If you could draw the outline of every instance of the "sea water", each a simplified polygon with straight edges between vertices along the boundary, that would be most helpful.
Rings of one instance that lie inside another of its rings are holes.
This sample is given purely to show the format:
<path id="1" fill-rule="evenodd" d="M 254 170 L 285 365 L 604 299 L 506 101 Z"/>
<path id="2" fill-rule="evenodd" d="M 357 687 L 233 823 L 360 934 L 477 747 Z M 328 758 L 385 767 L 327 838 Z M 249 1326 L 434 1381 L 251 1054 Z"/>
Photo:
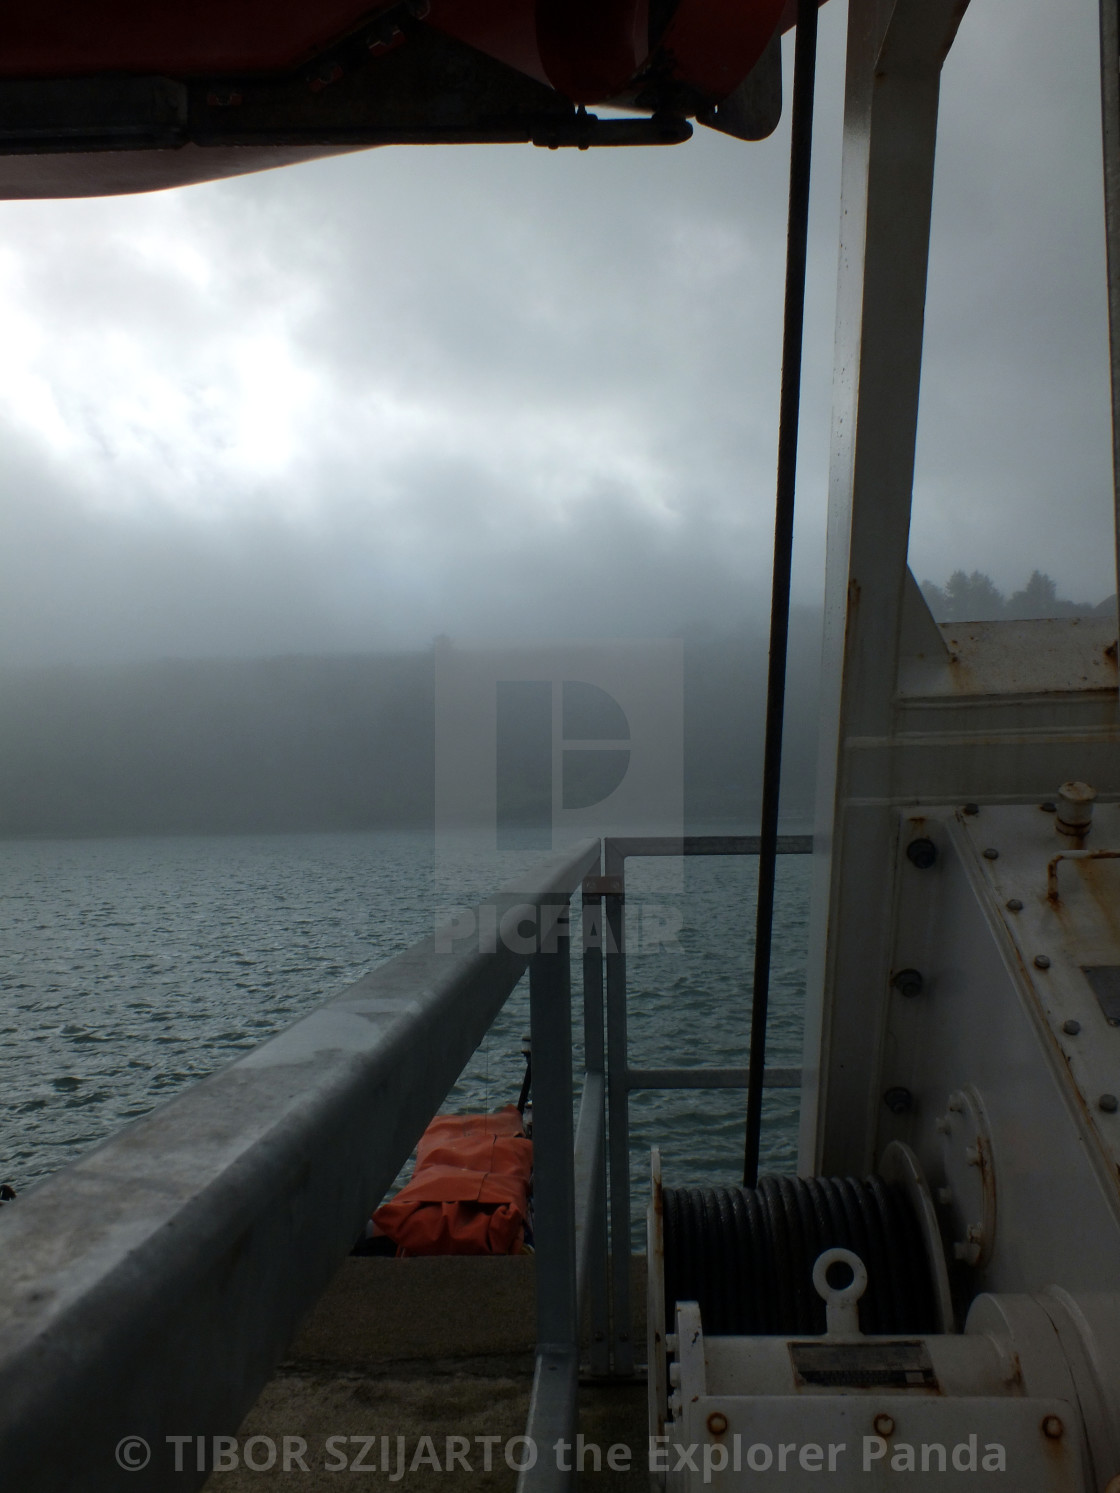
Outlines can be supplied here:
<path id="1" fill-rule="evenodd" d="M 443 899 L 431 834 L 379 831 L 371 833 L 0 842 L 0 1177 L 22 1193 L 107 1136 L 290 1024 L 387 958 L 433 931 L 434 912 Z M 627 868 L 629 1049 L 632 1066 L 744 1065 L 748 1057 L 756 858 L 720 856 L 665 863 L 631 859 Z M 635 1193 L 644 1187 L 650 1143 L 661 1145 L 666 1179 L 676 1185 L 737 1181 L 742 1163 L 745 1099 L 741 1091 L 635 1091 L 630 1102 Z M 775 1067 L 800 1064 L 810 857 L 780 858 L 767 1062 Z M 520 1040 L 528 1028 L 528 981 L 523 979 L 448 1097 L 447 1109 L 491 1108 L 516 1099 L 524 1069 Z M 792 1170 L 796 1161 L 797 1091 L 766 1091 L 762 1163 L 770 1170 Z M 457 888 L 465 905 L 494 889 L 482 864 L 463 872 Z M 574 1047 L 580 1052 L 580 961 L 573 960 Z M 639 921 L 652 905 L 659 922 Z"/>

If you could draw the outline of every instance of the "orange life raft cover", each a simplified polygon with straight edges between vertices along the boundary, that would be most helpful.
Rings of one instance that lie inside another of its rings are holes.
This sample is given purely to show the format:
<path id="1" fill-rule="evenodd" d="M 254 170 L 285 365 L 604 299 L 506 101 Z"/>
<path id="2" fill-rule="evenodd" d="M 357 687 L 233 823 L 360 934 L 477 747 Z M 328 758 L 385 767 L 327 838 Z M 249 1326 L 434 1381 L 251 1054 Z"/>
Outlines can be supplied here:
<path id="1" fill-rule="evenodd" d="M 521 1114 L 511 1104 L 491 1115 L 440 1115 L 429 1124 L 419 1143 L 413 1177 L 394 1198 L 377 1209 L 372 1217 L 375 1228 L 393 1240 L 399 1255 L 480 1254 L 519 1253 L 523 1240 L 532 1168 L 532 1143 L 525 1137 Z"/>

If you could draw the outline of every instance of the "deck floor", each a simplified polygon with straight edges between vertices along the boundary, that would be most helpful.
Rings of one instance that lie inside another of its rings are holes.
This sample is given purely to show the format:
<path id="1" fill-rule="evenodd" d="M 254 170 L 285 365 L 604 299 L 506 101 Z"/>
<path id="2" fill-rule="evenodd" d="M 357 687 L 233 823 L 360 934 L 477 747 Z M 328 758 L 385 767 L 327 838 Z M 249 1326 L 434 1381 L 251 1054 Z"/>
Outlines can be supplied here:
<path id="1" fill-rule="evenodd" d="M 511 1466 L 528 1453 L 523 1442 L 532 1376 L 535 1277 L 532 1257 L 397 1259 L 349 1258 L 304 1324 L 291 1349 L 239 1429 L 236 1452 L 239 1466 L 213 1472 L 206 1493 L 240 1493 L 244 1490 L 337 1490 L 364 1476 L 379 1486 L 396 1481 L 404 1493 L 457 1489 L 512 1493 L 518 1476 Z M 645 1385 L 634 1383 L 581 1386 L 580 1429 L 586 1444 L 582 1485 L 613 1493 L 647 1488 Z M 612 1445 L 616 1470 L 607 1464 Z M 602 1466 L 595 1472 L 595 1447 Z"/>

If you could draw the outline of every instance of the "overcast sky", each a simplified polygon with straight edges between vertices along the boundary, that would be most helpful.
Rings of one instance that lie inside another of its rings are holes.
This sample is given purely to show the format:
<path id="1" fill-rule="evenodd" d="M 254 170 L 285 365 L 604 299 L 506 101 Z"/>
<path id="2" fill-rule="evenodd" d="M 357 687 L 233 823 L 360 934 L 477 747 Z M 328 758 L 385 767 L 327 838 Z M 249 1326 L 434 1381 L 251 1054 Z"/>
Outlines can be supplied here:
<path id="1" fill-rule="evenodd" d="M 702 619 L 722 626 L 766 604 L 776 440 L 789 119 L 770 142 L 742 145 L 700 128 L 691 144 L 671 149 L 547 153 L 527 147 L 391 148 L 225 183 L 104 202 L 0 203 L 0 661 L 329 651 L 424 645 L 435 635 L 507 637 L 657 636 Z M 978 567 L 1012 590 L 1038 565 L 1072 598 L 1097 601 L 1112 591 L 1107 365 L 1094 0 L 974 0 L 945 71 L 912 556 L 919 579 Z M 797 563 L 798 599 L 815 600 L 821 583 L 836 259 L 845 0 L 822 10 Z"/>

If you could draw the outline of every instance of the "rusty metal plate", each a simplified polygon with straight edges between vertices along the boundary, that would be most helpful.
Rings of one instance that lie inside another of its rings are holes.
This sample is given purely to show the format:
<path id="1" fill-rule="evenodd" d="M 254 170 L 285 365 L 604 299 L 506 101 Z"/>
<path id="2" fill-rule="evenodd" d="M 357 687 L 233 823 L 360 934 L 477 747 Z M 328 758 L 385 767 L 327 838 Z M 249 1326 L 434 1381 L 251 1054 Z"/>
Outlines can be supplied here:
<path id="1" fill-rule="evenodd" d="M 938 1389 L 938 1383 L 925 1342 L 921 1340 L 906 1341 L 839 1343 L 823 1341 L 789 1343 L 789 1349 L 796 1381 L 804 1385 L 863 1388 Z"/>

